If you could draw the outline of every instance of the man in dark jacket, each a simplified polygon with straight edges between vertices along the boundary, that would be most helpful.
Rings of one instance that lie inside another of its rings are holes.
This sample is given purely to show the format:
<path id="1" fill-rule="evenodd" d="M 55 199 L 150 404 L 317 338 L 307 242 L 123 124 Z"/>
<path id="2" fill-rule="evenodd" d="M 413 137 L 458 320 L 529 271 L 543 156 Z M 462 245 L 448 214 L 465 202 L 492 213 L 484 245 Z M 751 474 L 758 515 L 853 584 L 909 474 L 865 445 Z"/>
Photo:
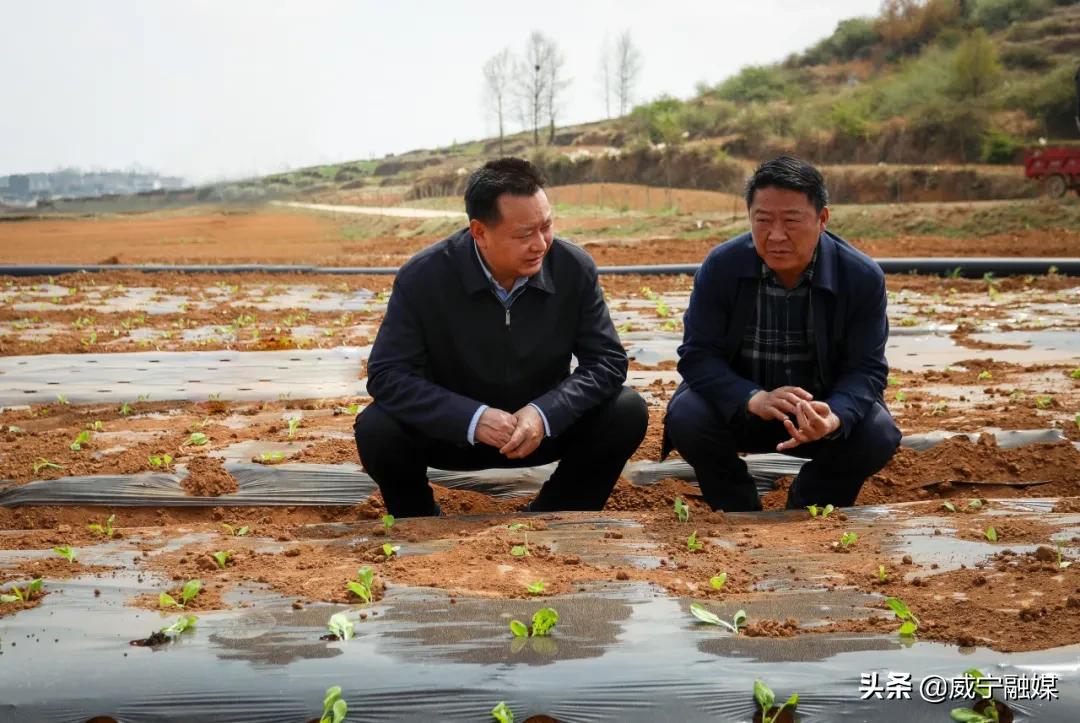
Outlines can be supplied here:
<path id="1" fill-rule="evenodd" d="M 704 498 L 715 509 L 734 511 L 762 509 L 753 480 L 738 452 L 780 451 L 809 459 L 788 490 L 788 509 L 815 504 L 852 505 L 865 479 L 883 467 L 894 456 L 901 434 L 883 403 L 888 367 L 883 353 L 888 335 L 884 276 L 876 263 L 825 229 L 828 219 L 827 194 L 821 174 L 811 165 L 787 156 L 763 163 L 748 182 L 746 194 L 751 230 L 714 248 L 698 271 L 685 319 L 678 369 L 684 380 L 671 399 L 665 417 L 665 456 L 672 445 L 695 470 Z"/>
<path id="2" fill-rule="evenodd" d="M 533 511 L 602 509 L 627 459 L 643 440 L 648 414 L 643 398 L 623 386 L 629 362 L 608 313 L 592 258 L 570 242 L 554 237 L 552 213 L 538 170 L 525 160 L 506 158 L 488 163 L 471 175 L 464 195 L 469 226 L 417 254 L 400 269 L 369 360 L 367 390 L 374 400 L 357 418 L 354 427 L 358 451 L 364 467 L 379 486 L 389 513 L 402 517 L 440 514 L 425 473 L 428 466 L 453 470 L 532 466 L 562 460 L 529 507 Z M 578 365 L 570 372 L 571 355 Z"/>

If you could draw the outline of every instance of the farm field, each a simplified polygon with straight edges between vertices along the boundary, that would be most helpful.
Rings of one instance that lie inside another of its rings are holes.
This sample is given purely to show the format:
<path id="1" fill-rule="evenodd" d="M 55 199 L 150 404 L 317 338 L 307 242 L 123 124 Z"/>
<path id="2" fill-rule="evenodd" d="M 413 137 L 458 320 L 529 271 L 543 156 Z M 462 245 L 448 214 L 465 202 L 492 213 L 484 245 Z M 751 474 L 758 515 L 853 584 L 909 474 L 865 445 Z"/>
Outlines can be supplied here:
<path id="1" fill-rule="evenodd" d="M 0 605 L 2 656 L 58 645 L 78 659 L 101 653 L 135 676 L 144 652 L 127 645 L 192 613 L 208 638 L 175 630 L 154 640 L 166 671 L 181 665 L 224 665 L 228 679 L 258 687 L 245 663 L 288 658 L 287 666 L 320 665 L 341 654 L 375 679 L 387 659 L 418 666 L 430 655 L 462 670 L 473 661 L 533 666 L 576 661 L 597 673 L 607 651 L 660 645 L 659 671 L 673 674 L 684 662 L 746 650 L 759 661 L 793 659 L 797 646 L 821 666 L 835 652 L 897 656 L 912 639 L 950 675 L 1009 656 L 1045 654 L 1080 642 L 1080 531 L 1080 282 L 1059 274 L 976 279 L 890 275 L 889 406 L 908 440 L 891 464 L 865 484 L 857 508 L 820 513 L 782 510 L 796 464 L 767 457 L 753 460 L 767 512 L 761 515 L 711 513 L 678 459 L 659 460 L 663 410 L 679 379 L 675 364 L 692 279 L 688 276 L 603 276 L 602 281 L 615 324 L 632 360 L 629 381 L 649 401 L 650 429 L 603 513 L 523 514 L 546 472 L 433 475 L 437 499 L 449 517 L 390 521 L 357 456 L 351 422 L 367 403 L 364 366 L 393 282 L 390 275 L 116 272 L 4 278 L 0 303 L 0 592 L 17 598 Z M 9 263 L 282 263 L 379 266 L 396 264 L 457 226 L 455 220 L 361 218 L 270 209 L 0 222 L 0 260 Z M 696 262 L 736 224 L 720 215 L 615 210 L 569 204 L 559 223 L 602 264 Z M 935 234 L 867 235 L 856 243 L 875 255 L 1079 255 L 1080 235 L 1071 228 L 1016 229 L 975 239 L 959 232 L 979 208 L 926 212 Z M 560 614 L 551 636 L 516 641 L 507 624 L 548 606 Z M 835 215 L 888 225 L 903 209 L 840 207 Z M 901 599 L 919 620 L 915 639 L 896 634 L 902 620 L 884 601 Z M 325 640 L 329 617 L 341 613 L 354 625 L 358 641 Z M 196 674 L 209 705 L 225 705 L 228 686 Z M 692 602 L 726 622 L 743 610 L 737 633 L 694 617 Z M 48 622 L 73 611 L 101 625 L 84 634 L 70 624 Z M 532 711 L 560 718 L 537 696 L 525 696 Z M 292 706 L 307 693 L 293 681 L 284 700 Z M 496 703 L 478 694 L 468 704 L 482 713 Z M 184 603 L 184 585 L 198 579 L 200 591 Z M 455 621 L 448 630 L 429 631 L 432 619 Z M 752 675 L 733 698 L 743 704 Z"/>

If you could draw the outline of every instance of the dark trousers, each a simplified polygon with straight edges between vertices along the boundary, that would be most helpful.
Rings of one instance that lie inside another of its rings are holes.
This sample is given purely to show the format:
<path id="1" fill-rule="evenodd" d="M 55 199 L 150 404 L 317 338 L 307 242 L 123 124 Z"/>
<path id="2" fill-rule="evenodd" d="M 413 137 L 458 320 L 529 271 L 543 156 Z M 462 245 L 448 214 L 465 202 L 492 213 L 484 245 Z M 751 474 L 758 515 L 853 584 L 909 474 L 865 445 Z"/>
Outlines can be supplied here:
<path id="1" fill-rule="evenodd" d="M 471 446 L 463 439 L 460 445 L 424 438 L 415 430 L 400 423 L 375 402 L 358 415 L 354 427 L 358 452 L 365 469 L 378 485 L 389 513 L 397 517 L 430 516 L 438 512 L 427 477 L 427 467 L 463 471 L 496 468 L 513 468 L 540 465 L 560 460 L 559 465 L 528 508 L 533 511 L 578 510 L 597 511 L 603 508 L 627 460 L 642 442 L 648 422 L 646 403 L 636 392 L 624 387 L 618 394 L 586 414 L 556 438 L 544 438 L 536 450 L 525 458 L 514 460 L 504 457 L 497 449 L 479 442 Z"/>
<path id="2" fill-rule="evenodd" d="M 762 419 L 750 413 L 732 423 L 723 421 L 705 399 L 689 388 L 683 388 L 670 400 L 665 420 L 665 429 L 671 444 L 694 469 L 704 498 L 714 510 L 737 511 L 761 510 L 762 506 L 753 480 L 738 452 L 775 452 L 777 444 L 791 438 L 780 421 Z M 875 404 L 869 413 L 843 438 L 817 441 L 790 449 L 785 453 L 808 459 L 791 485 L 786 506 L 790 509 L 806 507 L 810 504 L 844 506 L 853 505 L 865 479 L 885 466 L 895 453 L 902 436 L 888 411 L 881 404 Z"/>

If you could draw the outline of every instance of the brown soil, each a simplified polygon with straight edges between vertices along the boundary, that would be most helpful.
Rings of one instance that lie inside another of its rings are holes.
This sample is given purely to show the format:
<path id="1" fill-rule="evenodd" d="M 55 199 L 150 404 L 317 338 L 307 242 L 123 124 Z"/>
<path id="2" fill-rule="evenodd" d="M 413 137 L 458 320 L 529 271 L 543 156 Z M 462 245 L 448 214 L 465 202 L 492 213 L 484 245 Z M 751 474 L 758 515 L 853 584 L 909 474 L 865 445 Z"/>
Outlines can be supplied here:
<path id="1" fill-rule="evenodd" d="M 181 480 L 181 486 L 185 493 L 192 496 L 211 497 L 234 493 L 238 490 L 237 482 L 224 468 L 221 459 L 205 456 L 191 458 L 187 463 L 188 474 Z"/>

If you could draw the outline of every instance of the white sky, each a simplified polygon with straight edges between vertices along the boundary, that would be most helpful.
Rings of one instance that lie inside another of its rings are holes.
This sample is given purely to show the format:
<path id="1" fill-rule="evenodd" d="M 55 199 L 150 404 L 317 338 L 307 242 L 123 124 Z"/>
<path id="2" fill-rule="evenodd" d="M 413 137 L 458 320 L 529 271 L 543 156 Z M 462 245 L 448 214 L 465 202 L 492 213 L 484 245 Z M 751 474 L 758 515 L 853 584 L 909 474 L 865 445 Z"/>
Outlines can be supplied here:
<path id="1" fill-rule="evenodd" d="M 54 170 L 61 166 L 125 168 L 134 164 L 197 181 L 272 172 L 292 167 L 372 157 L 492 135 L 495 126 L 482 102 L 482 64 L 505 45 L 520 51 L 532 29 L 546 33 L 561 47 L 572 83 L 565 95 L 563 123 L 601 119 L 605 112 L 597 78 L 602 42 L 628 28 L 644 57 L 638 99 L 651 99 L 663 93 L 688 98 L 698 81 L 719 82 L 745 65 L 778 61 L 830 34 L 842 18 L 876 14 L 881 0 L 756 0 L 752 2 L 663 0 L 554 0 L 533 3 L 475 0 L 0 0 L 0 174 Z"/>

